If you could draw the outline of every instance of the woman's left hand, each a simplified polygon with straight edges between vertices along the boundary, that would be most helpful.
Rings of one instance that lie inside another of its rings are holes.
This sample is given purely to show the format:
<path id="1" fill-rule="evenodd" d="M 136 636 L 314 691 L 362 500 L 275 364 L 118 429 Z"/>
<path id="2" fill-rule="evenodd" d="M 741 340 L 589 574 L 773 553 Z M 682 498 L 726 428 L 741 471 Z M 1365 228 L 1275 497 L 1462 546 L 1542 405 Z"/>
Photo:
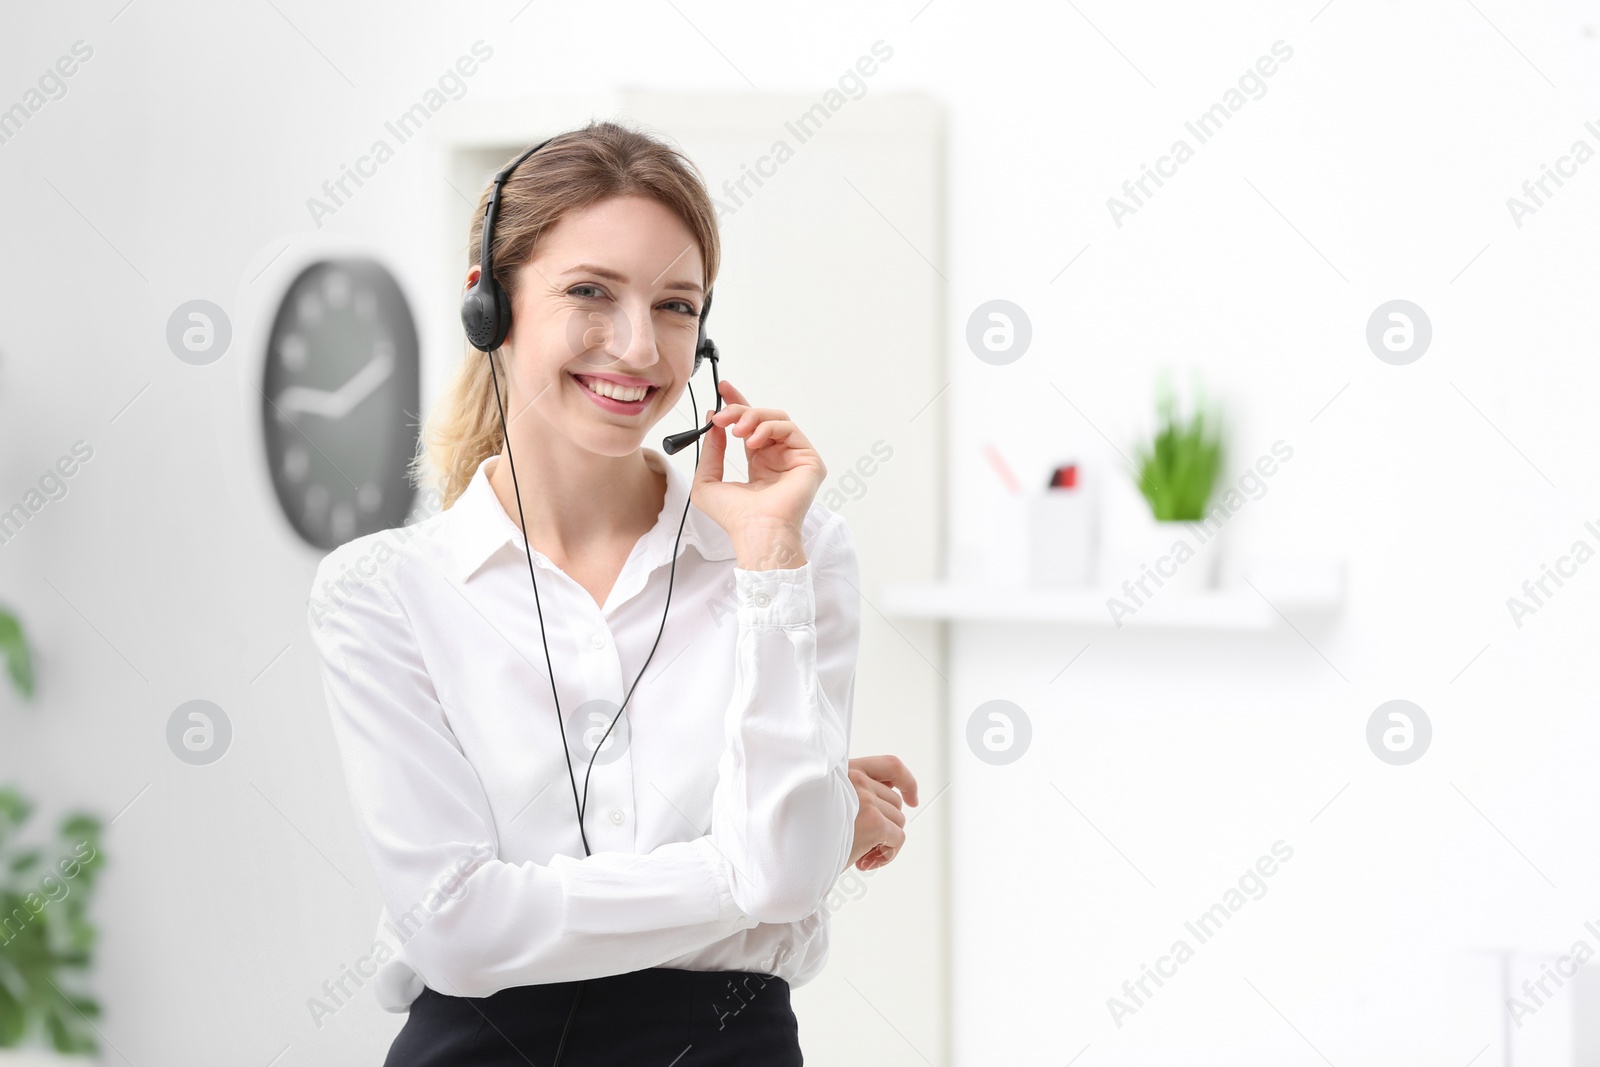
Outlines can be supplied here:
<path id="1" fill-rule="evenodd" d="M 870 811 L 870 806 L 887 802 L 899 810 L 902 799 L 913 806 L 918 804 L 917 784 L 908 767 L 897 757 L 890 754 L 849 759 L 850 776 L 856 787 L 861 807 Z M 898 847 L 878 843 L 869 849 L 852 864 L 864 872 L 888 865 L 898 854 Z M 858 834 L 862 819 L 858 813 Z"/>
<path id="2" fill-rule="evenodd" d="M 802 523 L 827 473 L 821 457 L 784 410 L 752 407 L 742 393 L 726 378 L 719 382 L 726 405 L 710 419 L 714 423 L 693 482 L 692 498 L 697 507 L 727 531 L 736 548 L 749 547 L 751 556 L 764 556 L 780 544 L 782 554 L 799 553 Z M 743 438 L 748 464 L 747 482 L 724 481 L 724 462 L 728 432 Z M 759 570 L 801 565 L 786 560 L 746 559 Z"/>

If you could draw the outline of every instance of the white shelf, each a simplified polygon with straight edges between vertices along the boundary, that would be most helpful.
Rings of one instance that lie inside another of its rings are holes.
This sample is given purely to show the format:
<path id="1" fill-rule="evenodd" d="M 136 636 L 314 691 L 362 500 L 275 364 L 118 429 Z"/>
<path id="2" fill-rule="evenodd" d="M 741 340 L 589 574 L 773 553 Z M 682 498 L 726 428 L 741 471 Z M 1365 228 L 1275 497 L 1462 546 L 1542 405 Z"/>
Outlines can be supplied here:
<path id="1" fill-rule="evenodd" d="M 1235 630 L 1265 630 L 1286 626 L 1284 615 L 1297 625 L 1311 617 L 1335 614 L 1344 604 L 1344 567 L 1337 560 L 1253 566 L 1238 583 L 1208 592 L 1187 592 L 1172 588 L 1157 589 L 1138 607 L 1121 589 L 1011 587 L 981 582 L 940 582 L 886 586 L 878 604 L 889 615 L 903 618 L 963 622 L 1031 622 L 1119 628 L 1107 601 L 1114 597 L 1135 610 L 1120 617 L 1120 628 L 1177 628 Z"/>

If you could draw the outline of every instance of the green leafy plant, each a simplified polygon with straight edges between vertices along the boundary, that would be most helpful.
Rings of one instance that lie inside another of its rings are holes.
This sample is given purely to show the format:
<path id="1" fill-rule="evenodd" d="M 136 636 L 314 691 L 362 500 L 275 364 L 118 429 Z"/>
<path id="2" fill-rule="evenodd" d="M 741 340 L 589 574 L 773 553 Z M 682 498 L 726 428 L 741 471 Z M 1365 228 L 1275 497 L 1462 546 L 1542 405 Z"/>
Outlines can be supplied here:
<path id="1" fill-rule="evenodd" d="M 1198 408 L 1187 421 L 1177 415 L 1175 401 L 1170 387 L 1163 385 L 1158 400 L 1159 425 L 1153 440 L 1135 450 L 1139 489 L 1149 504 L 1156 519 L 1162 521 L 1196 521 L 1203 517 L 1220 469 L 1222 444 L 1219 418 Z"/>
<path id="2" fill-rule="evenodd" d="M 8 611 L 0 608 L 0 655 L 4 656 L 8 673 L 14 686 L 24 697 L 31 698 L 34 692 L 34 680 L 31 656 L 19 620 Z"/>
<path id="3" fill-rule="evenodd" d="M 98 874 L 105 861 L 100 846 L 102 824 L 97 817 L 82 812 L 65 815 L 58 828 L 57 839 L 50 848 L 18 846 L 17 835 L 33 811 L 33 804 L 14 788 L 0 788 L 0 1047 L 16 1047 L 37 1030 L 42 1030 L 55 1050 L 64 1053 L 92 1053 L 100 1051 L 91 1021 L 101 1014 L 100 1004 L 91 996 L 73 991 L 90 968 L 98 931 L 86 915 Z"/>

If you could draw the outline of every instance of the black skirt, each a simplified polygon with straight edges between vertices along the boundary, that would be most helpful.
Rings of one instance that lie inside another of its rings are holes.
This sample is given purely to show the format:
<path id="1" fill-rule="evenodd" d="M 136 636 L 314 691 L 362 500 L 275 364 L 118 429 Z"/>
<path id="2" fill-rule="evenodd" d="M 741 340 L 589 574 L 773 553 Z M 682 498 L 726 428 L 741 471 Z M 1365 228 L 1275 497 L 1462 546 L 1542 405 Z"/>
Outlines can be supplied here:
<path id="1" fill-rule="evenodd" d="M 551 1065 L 576 994 L 582 994 L 567 1040 L 561 1067 L 639 1067 L 731 1067 L 755 1063 L 768 1067 L 799 1067 L 803 1063 L 788 982 L 779 977 L 744 971 L 696 971 L 658 967 L 582 981 L 511 987 L 484 998 L 453 997 L 426 987 L 410 1007 L 409 1018 L 392 1045 L 383 1067 L 526 1067 Z"/>

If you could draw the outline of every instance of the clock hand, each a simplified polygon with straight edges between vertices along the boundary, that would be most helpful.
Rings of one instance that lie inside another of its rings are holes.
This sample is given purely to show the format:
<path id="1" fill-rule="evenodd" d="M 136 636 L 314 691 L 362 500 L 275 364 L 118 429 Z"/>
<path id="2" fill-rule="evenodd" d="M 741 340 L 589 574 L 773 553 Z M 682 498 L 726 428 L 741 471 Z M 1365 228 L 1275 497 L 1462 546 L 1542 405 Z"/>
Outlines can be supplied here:
<path id="1" fill-rule="evenodd" d="M 337 390 L 330 391 L 304 386 L 292 386 L 284 389 L 279 395 L 278 406 L 286 411 L 297 410 L 333 419 L 341 419 L 388 379 L 393 369 L 393 358 L 386 354 L 374 358 Z"/>

